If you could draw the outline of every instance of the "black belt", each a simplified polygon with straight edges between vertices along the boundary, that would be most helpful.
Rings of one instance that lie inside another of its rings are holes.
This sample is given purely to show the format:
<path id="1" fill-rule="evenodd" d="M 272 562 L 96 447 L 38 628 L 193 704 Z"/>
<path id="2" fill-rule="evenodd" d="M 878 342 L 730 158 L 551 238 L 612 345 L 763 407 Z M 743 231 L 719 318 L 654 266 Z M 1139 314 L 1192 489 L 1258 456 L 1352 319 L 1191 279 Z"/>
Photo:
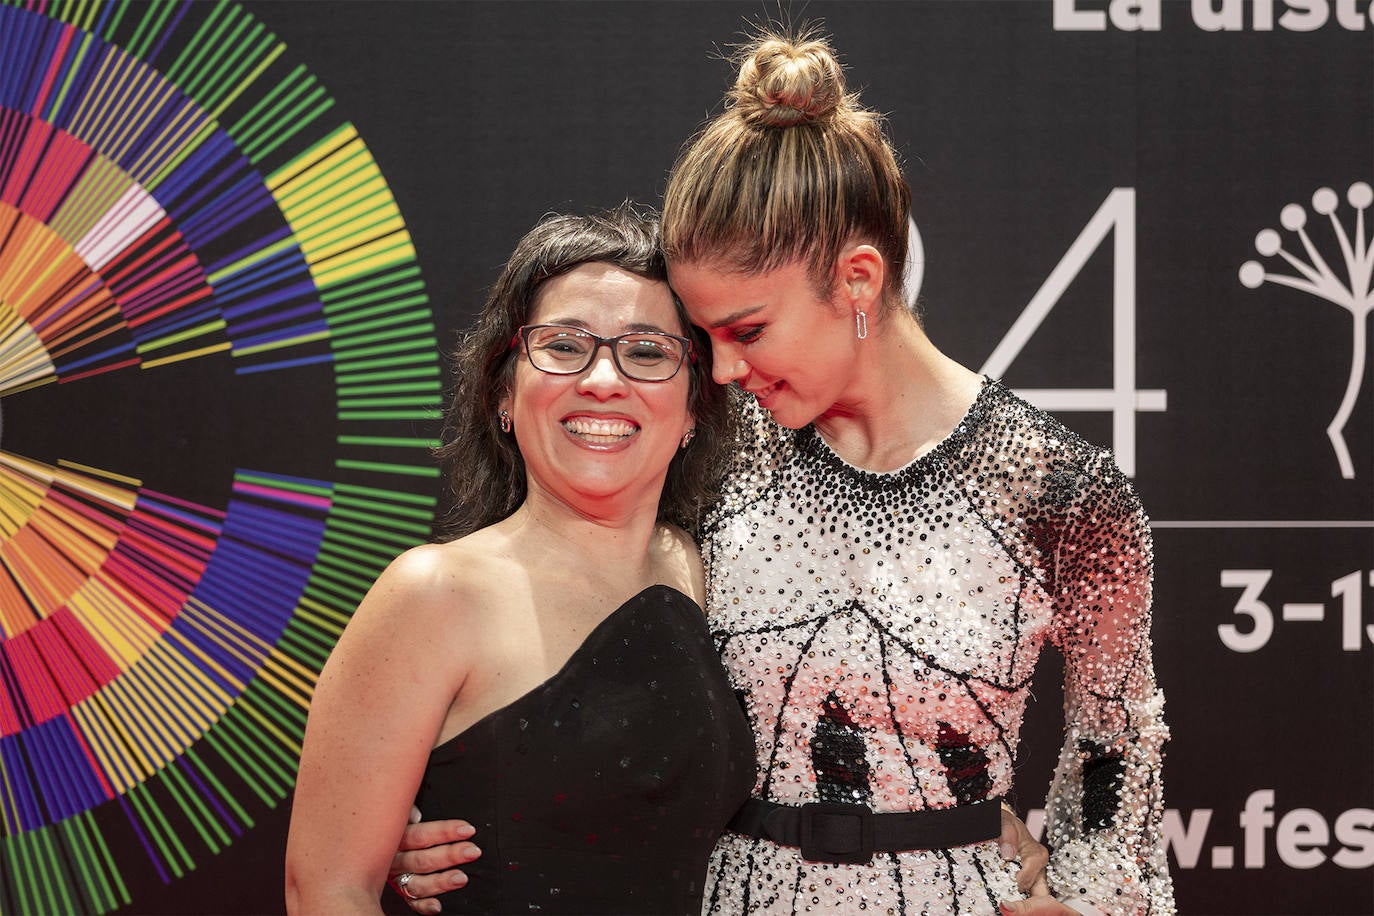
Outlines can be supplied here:
<path id="1" fill-rule="evenodd" d="M 768 839 L 785 846 L 799 847 L 804 860 L 842 864 L 868 864 L 873 853 L 962 846 L 998 838 L 1001 831 L 1000 800 L 995 798 L 959 807 L 904 812 L 876 813 L 865 806 L 836 803 L 809 803 L 798 807 L 750 798 L 729 823 L 728 829 L 754 838 Z"/>

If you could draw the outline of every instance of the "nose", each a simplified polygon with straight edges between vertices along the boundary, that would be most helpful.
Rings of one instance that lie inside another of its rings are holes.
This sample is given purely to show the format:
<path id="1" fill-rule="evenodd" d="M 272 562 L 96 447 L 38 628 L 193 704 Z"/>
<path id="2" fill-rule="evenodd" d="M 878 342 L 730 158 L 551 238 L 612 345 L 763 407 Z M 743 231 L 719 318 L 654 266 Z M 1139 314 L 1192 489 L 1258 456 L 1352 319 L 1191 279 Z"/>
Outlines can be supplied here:
<path id="1" fill-rule="evenodd" d="M 627 382 L 615 364 L 612 352 L 608 345 L 602 345 L 597 351 L 591 363 L 582 373 L 578 381 L 578 389 L 600 399 L 623 395 Z"/>
<path id="2" fill-rule="evenodd" d="M 717 384 L 725 385 L 747 376 L 749 372 L 748 365 L 742 358 L 738 348 L 723 344 L 713 339 L 711 343 L 712 351 L 712 377 Z"/>

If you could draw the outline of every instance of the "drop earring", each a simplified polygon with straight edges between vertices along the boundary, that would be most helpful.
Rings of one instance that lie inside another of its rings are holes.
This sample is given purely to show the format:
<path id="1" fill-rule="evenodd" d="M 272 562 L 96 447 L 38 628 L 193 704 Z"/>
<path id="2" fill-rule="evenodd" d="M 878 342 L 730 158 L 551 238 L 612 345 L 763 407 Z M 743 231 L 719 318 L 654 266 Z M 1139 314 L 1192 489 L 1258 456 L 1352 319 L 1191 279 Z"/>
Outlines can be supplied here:
<path id="1" fill-rule="evenodd" d="M 512 419 L 508 410 L 502 409 L 499 413 L 499 421 L 502 432 L 508 434 L 512 431 L 513 426 Z"/>
<path id="2" fill-rule="evenodd" d="M 868 329 L 866 313 L 862 310 L 858 310 L 855 314 L 856 326 L 856 337 L 861 340 L 868 338 Z"/>
<path id="3" fill-rule="evenodd" d="M 681 448 L 684 449 L 688 446 L 696 434 L 695 429 L 690 427 L 684 434 L 681 441 Z"/>

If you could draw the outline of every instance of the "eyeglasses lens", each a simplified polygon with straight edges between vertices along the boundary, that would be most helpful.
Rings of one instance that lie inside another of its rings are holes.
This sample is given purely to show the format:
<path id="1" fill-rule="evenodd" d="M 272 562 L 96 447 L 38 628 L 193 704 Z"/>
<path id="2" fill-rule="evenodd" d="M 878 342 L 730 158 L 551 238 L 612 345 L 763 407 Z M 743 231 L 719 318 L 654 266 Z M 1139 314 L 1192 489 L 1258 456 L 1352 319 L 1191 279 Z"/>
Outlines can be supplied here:
<path id="1" fill-rule="evenodd" d="M 671 378 L 677 371 L 685 356 L 685 348 L 682 341 L 670 335 L 647 332 L 634 332 L 607 339 L 600 338 L 575 328 L 555 326 L 537 326 L 529 329 L 526 338 L 529 358 L 536 369 L 555 374 L 571 374 L 580 372 L 590 365 L 601 343 L 609 343 L 614 347 L 615 361 L 621 372 L 629 378 L 642 381 L 662 381 Z"/>

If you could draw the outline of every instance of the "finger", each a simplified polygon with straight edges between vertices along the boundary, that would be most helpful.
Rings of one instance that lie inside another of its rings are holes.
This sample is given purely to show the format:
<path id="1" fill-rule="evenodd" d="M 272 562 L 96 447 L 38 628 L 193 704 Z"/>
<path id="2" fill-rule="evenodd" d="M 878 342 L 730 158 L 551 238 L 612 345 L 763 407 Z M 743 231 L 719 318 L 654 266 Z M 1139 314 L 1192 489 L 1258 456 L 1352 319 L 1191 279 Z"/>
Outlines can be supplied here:
<path id="1" fill-rule="evenodd" d="M 468 876 L 462 871 L 455 868 L 443 872 L 428 874 L 413 873 L 406 887 L 411 896 L 423 900 L 432 900 L 442 894 L 465 886 L 468 882 Z M 398 894 L 410 904 L 413 910 L 417 901 L 410 899 L 396 887 Z"/>
<path id="2" fill-rule="evenodd" d="M 1021 864 L 1017 874 L 1017 882 L 1019 889 L 1028 894 L 1049 893 L 1045 873 L 1048 862 L 1048 852 L 1046 848 L 1032 840 L 1021 845 L 1019 852 Z"/>
<path id="3" fill-rule="evenodd" d="M 405 899 L 403 895 L 402 896 L 411 911 L 422 916 L 438 916 L 442 911 L 442 905 L 437 899 L 429 898 L 414 900 Z"/>
<path id="4" fill-rule="evenodd" d="M 464 820 L 442 820 L 438 821 L 411 823 L 404 830 L 400 847 L 401 851 L 427 848 L 469 839 L 474 836 L 476 830 L 474 826 Z"/>
<path id="5" fill-rule="evenodd" d="M 453 872 L 462 873 L 455 867 L 473 862 L 482 856 L 481 848 L 469 841 L 414 850 L 397 852 L 393 858 L 387 875 L 393 878 L 397 875 L 408 872 L 416 875 L 409 886 L 413 892 L 419 878 Z M 444 890 L 460 885 L 444 885 Z"/>
<path id="6" fill-rule="evenodd" d="M 1004 808 L 1002 812 L 1001 831 L 998 842 L 1000 851 L 1004 859 L 1010 861 L 1017 858 L 1018 843 L 1020 838 L 1017 823 L 1014 818 L 1009 818 L 1008 813 Z"/>

